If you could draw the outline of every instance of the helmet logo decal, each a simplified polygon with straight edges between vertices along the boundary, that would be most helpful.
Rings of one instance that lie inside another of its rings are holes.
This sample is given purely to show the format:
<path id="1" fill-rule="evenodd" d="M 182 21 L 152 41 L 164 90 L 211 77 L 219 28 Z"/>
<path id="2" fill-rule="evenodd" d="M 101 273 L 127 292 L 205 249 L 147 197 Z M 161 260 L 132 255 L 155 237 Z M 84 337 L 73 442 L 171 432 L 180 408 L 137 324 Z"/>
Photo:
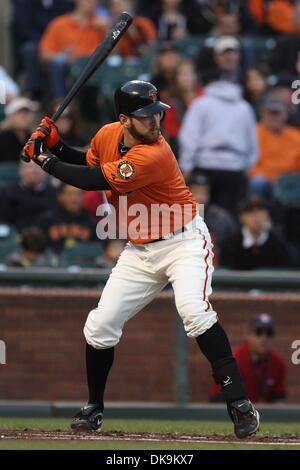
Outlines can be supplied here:
<path id="1" fill-rule="evenodd" d="M 153 101 L 153 102 L 157 101 L 157 91 L 155 90 L 150 90 L 149 92 L 149 96 Z"/>
<path id="2" fill-rule="evenodd" d="M 122 161 L 118 166 L 117 170 L 120 177 L 125 180 L 131 179 L 135 174 L 135 169 L 133 163 L 130 162 L 126 160 L 124 161 Z"/>

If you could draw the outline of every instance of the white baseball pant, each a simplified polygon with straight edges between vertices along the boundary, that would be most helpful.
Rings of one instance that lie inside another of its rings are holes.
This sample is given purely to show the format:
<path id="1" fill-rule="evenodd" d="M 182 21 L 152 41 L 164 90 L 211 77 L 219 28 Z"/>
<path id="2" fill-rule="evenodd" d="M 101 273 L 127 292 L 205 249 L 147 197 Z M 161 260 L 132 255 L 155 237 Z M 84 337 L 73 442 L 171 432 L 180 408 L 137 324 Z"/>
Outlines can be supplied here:
<path id="1" fill-rule="evenodd" d="M 186 231 L 178 234 L 168 239 L 141 245 L 135 245 L 129 242 L 121 254 L 103 290 L 98 306 L 89 313 L 84 329 L 84 333 L 87 343 L 98 349 L 103 349 L 115 346 L 120 340 L 124 324 L 147 305 L 170 282 L 174 290 L 176 307 L 182 319 L 186 333 L 190 337 L 196 337 L 202 334 L 212 326 L 217 320 L 217 314 L 212 308 L 208 298 L 212 291 L 211 286 L 211 278 L 213 270 L 212 260 L 213 256 L 211 239 L 205 223 L 200 216 L 196 216 L 193 221 L 186 225 Z"/>

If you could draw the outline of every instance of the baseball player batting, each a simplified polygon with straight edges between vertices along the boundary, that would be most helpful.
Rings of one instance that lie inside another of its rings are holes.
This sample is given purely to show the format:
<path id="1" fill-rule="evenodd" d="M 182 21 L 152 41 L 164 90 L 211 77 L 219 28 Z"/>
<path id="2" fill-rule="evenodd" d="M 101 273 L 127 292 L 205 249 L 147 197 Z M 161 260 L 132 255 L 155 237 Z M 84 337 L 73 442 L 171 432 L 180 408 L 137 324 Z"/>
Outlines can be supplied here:
<path id="1" fill-rule="evenodd" d="M 103 397 L 108 376 L 114 360 L 114 350 L 121 337 L 124 324 L 144 307 L 170 282 L 173 287 L 177 309 L 182 319 L 187 336 L 195 338 L 200 349 L 210 363 L 215 381 L 220 384 L 237 438 L 244 438 L 256 432 L 259 427 L 259 414 L 246 396 L 243 383 L 227 337 L 209 300 L 211 292 L 212 260 L 212 245 L 206 225 L 198 213 L 196 203 L 186 184 L 170 147 L 160 132 L 160 122 L 169 106 L 160 101 L 156 88 L 149 82 L 134 80 L 126 83 L 115 92 L 115 106 L 117 121 L 102 127 L 92 140 L 86 153 L 71 148 L 63 142 L 54 123 L 49 117 L 44 118 L 23 149 L 26 154 L 45 171 L 66 183 L 85 190 L 107 190 L 111 195 L 110 203 L 118 210 L 121 197 L 127 197 L 128 209 L 126 222 L 128 227 L 131 219 L 130 208 L 137 204 L 143 204 L 150 215 L 152 207 L 160 204 L 163 208 L 156 236 L 152 236 L 151 217 L 147 226 L 135 238 L 128 233 L 128 241 L 106 284 L 98 305 L 88 315 L 84 329 L 86 344 L 86 365 L 89 394 L 88 402 L 73 419 L 71 426 L 73 430 L 100 431 L 103 418 L 104 406 Z M 172 217 L 171 227 L 165 232 L 164 218 L 169 208 L 175 206 L 183 211 L 189 206 L 188 216 L 182 223 L 178 217 Z M 42 139 L 50 153 L 34 155 L 35 139 Z"/>

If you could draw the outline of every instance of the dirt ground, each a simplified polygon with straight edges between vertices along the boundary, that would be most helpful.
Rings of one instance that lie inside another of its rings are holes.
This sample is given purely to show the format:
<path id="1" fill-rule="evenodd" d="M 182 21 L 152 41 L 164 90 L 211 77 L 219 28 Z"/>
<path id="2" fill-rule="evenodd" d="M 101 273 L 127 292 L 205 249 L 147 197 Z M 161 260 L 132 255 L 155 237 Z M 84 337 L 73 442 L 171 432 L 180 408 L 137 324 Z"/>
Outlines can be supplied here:
<path id="1" fill-rule="evenodd" d="M 1 441 L 8 440 L 32 440 L 71 441 L 75 440 L 82 441 L 124 441 L 147 442 L 160 442 L 203 443 L 210 443 L 223 444 L 230 443 L 264 445 L 288 444 L 289 446 L 300 445 L 300 437 L 292 435 L 278 436 L 253 436 L 244 440 L 239 440 L 232 436 L 225 436 L 221 434 L 204 435 L 186 434 L 182 434 L 176 433 L 172 434 L 146 433 L 106 432 L 96 433 L 77 433 L 59 430 L 49 431 L 41 431 L 26 429 L 22 430 L 10 430 L 0 431 L 0 437 Z"/>

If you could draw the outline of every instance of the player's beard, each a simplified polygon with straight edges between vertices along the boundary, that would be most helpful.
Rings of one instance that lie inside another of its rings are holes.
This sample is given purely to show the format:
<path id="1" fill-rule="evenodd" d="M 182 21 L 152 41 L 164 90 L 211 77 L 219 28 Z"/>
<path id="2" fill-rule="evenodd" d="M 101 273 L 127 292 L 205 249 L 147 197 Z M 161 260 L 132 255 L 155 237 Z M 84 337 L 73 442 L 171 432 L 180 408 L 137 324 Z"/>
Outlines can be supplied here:
<path id="1" fill-rule="evenodd" d="M 154 127 L 149 129 L 149 133 L 145 135 L 140 133 L 136 128 L 136 127 L 132 121 L 131 122 L 130 128 L 128 128 L 128 131 L 134 139 L 138 140 L 140 143 L 145 144 L 149 144 L 154 143 L 158 140 L 160 132 L 160 129 L 155 126 Z"/>

